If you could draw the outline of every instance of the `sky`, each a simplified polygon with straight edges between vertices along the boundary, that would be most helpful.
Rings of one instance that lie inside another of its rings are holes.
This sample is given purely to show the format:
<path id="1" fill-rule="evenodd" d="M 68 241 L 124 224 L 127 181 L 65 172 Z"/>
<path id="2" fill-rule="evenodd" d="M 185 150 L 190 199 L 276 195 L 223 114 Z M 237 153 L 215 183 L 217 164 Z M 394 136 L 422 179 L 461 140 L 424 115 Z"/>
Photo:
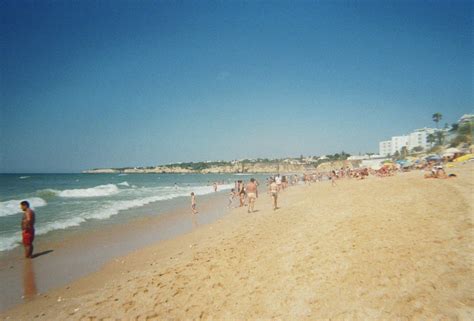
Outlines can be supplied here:
<path id="1" fill-rule="evenodd" d="M 0 172 L 75 172 L 90 168 L 154 165 L 185 161 L 226 160 L 246 158 L 321 155 L 343 151 L 353 154 L 378 151 L 378 142 L 425 126 L 434 127 L 430 116 L 437 111 L 443 114 L 442 124 L 455 122 L 463 114 L 473 112 L 473 3 L 469 1 L 150 1 L 11 1 L 0 1 Z"/>

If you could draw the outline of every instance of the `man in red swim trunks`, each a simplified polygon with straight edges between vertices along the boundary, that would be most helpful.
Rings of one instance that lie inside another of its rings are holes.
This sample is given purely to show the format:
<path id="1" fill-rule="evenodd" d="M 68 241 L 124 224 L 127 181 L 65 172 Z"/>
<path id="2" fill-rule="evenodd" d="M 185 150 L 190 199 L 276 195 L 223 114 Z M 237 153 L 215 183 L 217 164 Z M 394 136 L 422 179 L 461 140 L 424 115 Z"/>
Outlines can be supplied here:
<path id="1" fill-rule="evenodd" d="M 22 238 L 25 251 L 25 258 L 32 258 L 33 250 L 33 243 L 35 232 L 34 228 L 35 220 L 35 213 L 30 207 L 29 203 L 27 201 L 23 201 L 19 204 L 23 212 L 23 216 L 21 224 L 22 232 Z"/>

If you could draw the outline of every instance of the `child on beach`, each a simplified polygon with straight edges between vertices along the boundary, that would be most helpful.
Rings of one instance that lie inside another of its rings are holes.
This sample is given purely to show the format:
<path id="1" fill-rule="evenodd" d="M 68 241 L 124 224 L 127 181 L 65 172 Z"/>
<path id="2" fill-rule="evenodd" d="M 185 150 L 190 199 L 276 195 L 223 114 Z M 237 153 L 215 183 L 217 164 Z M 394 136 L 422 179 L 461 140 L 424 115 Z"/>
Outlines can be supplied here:
<path id="1" fill-rule="evenodd" d="M 191 202 L 192 212 L 193 214 L 197 214 L 198 213 L 196 207 L 196 198 L 194 192 L 192 192 L 191 195 Z"/>
<path id="2" fill-rule="evenodd" d="M 242 184 L 242 187 L 240 187 L 239 196 L 240 203 L 240 207 L 246 206 L 245 201 L 246 193 L 244 188 Z"/>

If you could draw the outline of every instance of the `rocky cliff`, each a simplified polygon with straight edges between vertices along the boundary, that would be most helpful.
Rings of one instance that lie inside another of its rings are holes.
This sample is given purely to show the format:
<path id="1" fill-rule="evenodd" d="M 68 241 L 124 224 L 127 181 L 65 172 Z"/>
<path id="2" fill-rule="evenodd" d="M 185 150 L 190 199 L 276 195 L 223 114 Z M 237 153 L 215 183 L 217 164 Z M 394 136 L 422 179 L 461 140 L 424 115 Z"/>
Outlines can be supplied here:
<path id="1" fill-rule="evenodd" d="M 168 173 L 172 174 L 191 173 L 199 173 L 203 174 L 212 173 L 278 173 L 276 172 L 285 173 L 312 171 L 316 169 L 313 165 L 303 164 L 256 162 L 251 163 L 236 163 L 225 165 L 216 165 L 201 169 L 194 169 L 177 165 L 167 166 L 128 168 L 116 169 L 112 168 L 102 169 L 94 169 L 83 171 L 83 173 L 97 174 L 104 173 L 125 173 L 129 174 L 134 173 Z"/>

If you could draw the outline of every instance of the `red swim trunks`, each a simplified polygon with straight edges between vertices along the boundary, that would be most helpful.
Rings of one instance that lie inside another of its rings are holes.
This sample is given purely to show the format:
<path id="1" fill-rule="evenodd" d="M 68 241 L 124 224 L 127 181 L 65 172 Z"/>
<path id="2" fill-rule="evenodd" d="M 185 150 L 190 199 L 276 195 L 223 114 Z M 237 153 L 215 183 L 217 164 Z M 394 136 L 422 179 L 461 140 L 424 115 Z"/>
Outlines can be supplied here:
<path id="1" fill-rule="evenodd" d="M 22 235 L 23 244 L 26 246 L 28 246 L 32 245 L 34 238 L 35 231 L 33 230 L 23 230 Z"/>

